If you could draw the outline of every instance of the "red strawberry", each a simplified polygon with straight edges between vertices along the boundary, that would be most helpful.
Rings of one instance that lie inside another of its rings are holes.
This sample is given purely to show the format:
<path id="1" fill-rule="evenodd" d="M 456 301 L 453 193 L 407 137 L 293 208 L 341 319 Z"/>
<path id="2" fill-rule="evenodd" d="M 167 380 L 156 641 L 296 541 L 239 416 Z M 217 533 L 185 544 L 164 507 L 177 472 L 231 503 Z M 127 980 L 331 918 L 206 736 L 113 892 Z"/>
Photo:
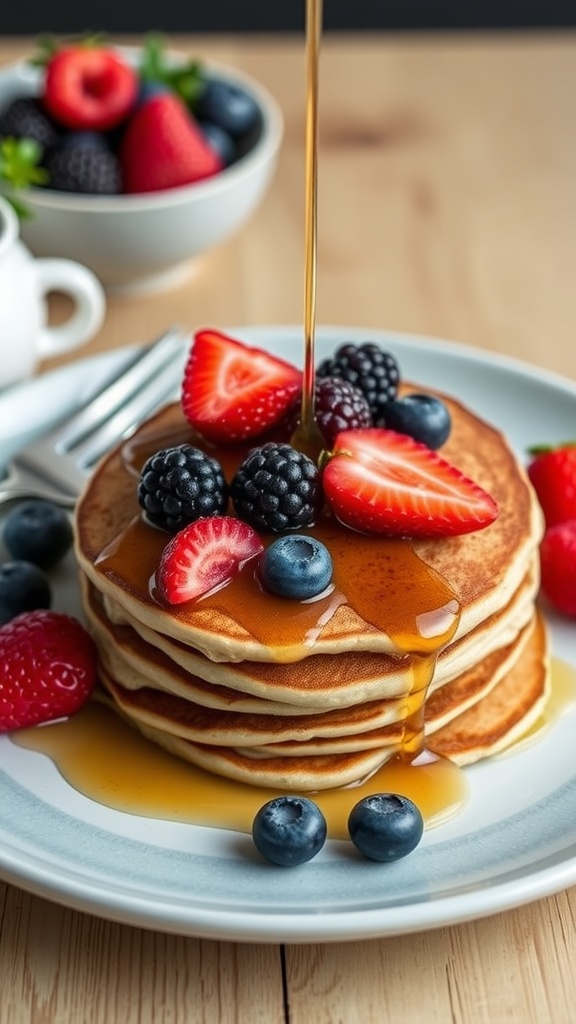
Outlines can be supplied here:
<path id="1" fill-rule="evenodd" d="M 528 475 L 535 489 L 548 527 L 564 521 L 576 518 L 576 443 L 572 442 L 553 447 L 540 447 L 531 449 L 531 453 L 534 457 L 528 468 Z"/>
<path id="2" fill-rule="evenodd" d="M 214 516 L 197 520 L 176 534 L 169 542 L 162 553 L 156 576 L 156 582 L 160 596 L 169 604 L 178 604 L 195 599 L 228 583 L 247 561 L 260 553 L 264 549 L 259 536 L 249 525 L 234 517 Z"/>
<path id="3" fill-rule="evenodd" d="M 251 347 L 215 331 L 207 330 L 195 334 L 184 375 L 182 398 L 183 411 L 189 422 L 207 439 L 216 443 L 237 441 L 257 436 L 278 422 L 283 416 L 301 387 L 302 375 L 294 366 L 260 349 Z"/>
<path id="4" fill-rule="evenodd" d="M 162 190 L 189 184 L 213 175 L 222 170 L 223 164 L 221 159 L 205 140 L 199 128 L 182 100 L 174 94 L 162 91 L 153 94 L 141 104 L 129 120 L 123 138 L 120 154 L 124 183 L 124 191 L 128 193 L 142 193 Z"/>
<path id="5" fill-rule="evenodd" d="M 70 46 L 58 51 L 49 59 L 46 68 L 43 102 L 49 113 L 58 121 L 69 128 L 77 130 L 105 131 L 113 127 L 126 117 L 135 103 L 138 90 L 138 78 L 134 69 L 112 48 L 87 44 Z"/>
<path id="6" fill-rule="evenodd" d="M 0 731 L 9 731 L 70 715 L 79 709 L 90 696 L 96 680 L 96 653 L 92 638 L 77 620 L 61 613 L 45 610 L 21 613 L 0 629 Z"/>
<path id="7" fill-rule="evenodd" d="M 541 587 L 542 591 L 554 607 L 564 614 L 576 617 L 576 519 L 571 519 L 548 528 L 542 541 L 540 550 L 541 566 Z"/>
<path id="8" fill-rule="evenodd" d="M 328 457 L 323 473 L 324 494 L 336 516 L 346 525 L 362 532 L 412 536 L 445 536 L 468 533 L 488 526 L 498 515 L 497 505 L 491 496 L 433 450 L 405 435 L 379 428 L 343 431 L 337 436 L 333 451 Z"/>

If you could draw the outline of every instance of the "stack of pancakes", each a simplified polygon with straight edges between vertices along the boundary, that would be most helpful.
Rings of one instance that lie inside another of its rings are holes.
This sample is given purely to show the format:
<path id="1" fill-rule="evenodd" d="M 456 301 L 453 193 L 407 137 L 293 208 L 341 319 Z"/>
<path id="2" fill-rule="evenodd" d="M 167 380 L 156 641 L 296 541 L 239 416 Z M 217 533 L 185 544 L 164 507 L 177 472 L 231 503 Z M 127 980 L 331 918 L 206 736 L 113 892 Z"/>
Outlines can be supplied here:
<path id="1" fill-rule="evenodd" d="M 78 503 L 75 528 L 85 611 L 99 650 L 101 683 L 116 708 L 148 737 L 184 759 L 225 777 L 284 790 L 317 790 L 349 784 L 366 777 L 404 748 L 407 719 L 413 719 L 415 680 L 431 677 L 422 712 L 426 746 L 460 764 L 469 764 L 504 748 L 529 729 L 542 711 L 549 688 L 546 636 L 535 607 L 542 522 L 539 507 L 523 470 L 501 434 L 451 398 L 444 396 L 454 427 L 441 454 L 492 495 L 500 507 L 499 517 L 488 528 L 464 536 L 416 541 L 367 539 L 334 523 L 330 528 L 343 551 L 370 551 L 365 581 L 378 594 L 380 564 L 392 579 L 395 556 L 409 552 L 421 569 L 409 583 L 412 605 L 422 599 L 423 622 L 430 610 L 430 581 L 440 581 L 458 609 L 453 628 L 423 656 L 406 638 L 407 627 L 382 628 L 382 612 L 377 625 L 344 598 L 315 607 L 261 593 L 252 567 L 239 604 L 236 581 L 207 598 L 179 606 L 162 605 L 154 596 L 154 573 L 168 536 L 144 520 L 136 496 L 139 469 L 151 452 L 179 443 L 202 445 L 185 422 L 177 403 L 165 409 L 103 460 Z M 216 453 L 229 476 L 245 449 Z"/>

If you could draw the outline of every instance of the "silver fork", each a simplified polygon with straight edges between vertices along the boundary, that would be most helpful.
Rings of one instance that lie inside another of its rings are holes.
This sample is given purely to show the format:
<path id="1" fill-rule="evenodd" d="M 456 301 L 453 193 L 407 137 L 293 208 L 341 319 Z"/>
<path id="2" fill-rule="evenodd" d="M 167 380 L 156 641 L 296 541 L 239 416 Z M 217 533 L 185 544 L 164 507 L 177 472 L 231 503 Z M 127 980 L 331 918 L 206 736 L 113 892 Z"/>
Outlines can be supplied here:
<path id="1" fill-rule="evenodd" d="M 108 379 L 97 393 L 82 407 L 16 453 L 0 479 L 0 504 L 17 499 L 36 497 L 50 500 L 64 507 L 72 508 L 87 478 L 98 459 L 118 441 L 127 436 L 149 415 L 177 393 L 176 389 L 181 379 L 185 354 L 183 343 L 185 332 L 175 326 L 150 345 L 137 350 L 133 360 L 112 379 Z"/>

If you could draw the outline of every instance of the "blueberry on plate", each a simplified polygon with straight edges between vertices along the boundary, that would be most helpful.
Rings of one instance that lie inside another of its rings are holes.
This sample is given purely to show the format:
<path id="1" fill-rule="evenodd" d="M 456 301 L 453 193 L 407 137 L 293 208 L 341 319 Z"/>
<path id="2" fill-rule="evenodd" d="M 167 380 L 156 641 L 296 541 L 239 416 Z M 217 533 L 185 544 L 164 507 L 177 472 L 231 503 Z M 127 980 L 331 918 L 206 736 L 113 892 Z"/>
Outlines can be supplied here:
<path id="1" fill-rule="evenodd" d="M 52 595 L 50 585 L 44 571 L 31 562 L 23 560 L 15 560 L 3 564 L 0 568 L 0 627 L 21 613 L 51 606 Z"/>
<path id="2" fill-rule="evenodd" d="M 274 798 L 262 806 L 255 816 L 252 827 L 252 835 L 255 846 L 264 858 L 279 866 L 295 866 L 308 862 L 317 854 L 325 843 L 327 830 L 326 821 L 319 807 L 312 800 L 294 794 Z"/>
<path id="3" fill-rule="evenodd" d="M 451 430 L 451 419 L 450 414 L 444 402 L 432 395 L 421 393 L 412 393 L 388 402 L 383 409 L 382 419 L 384 426 L 388 429 L 405 434 L 435 450 L 442 446 L 448 438 Z"/>
<path id="4" fill-rule="evenodd" d="M 69 517 L 63 509 L 49 501 L 34 499 L 15 506 L 8 515 L 4 523 L 3 536 L 5 545 L 12 558 L 31 562 L 43 569 L 50 569 L 60 561 L 71 547 L 73 536 Z"/>
<path id="5" fill-rule="evenodd" d="M 369 796 L 359 801 L 351 810 L 348 821 L 348 829 L 352 842 L 363 855 L 372 860 L 382 862 L 391 862 L 406 856 L 413 851 L 420 842 L 423 832 L 423 819 L 420 810 L 410 799 L 402 795 L 390 793 L 377 793 Z"/>
<path id="6" fill-rule="evenodd" d="M 197 102 L 195 113 L 198 120 L 210 122 L 217 125 L 234 137 L 243 135 L 251 131 L 258 122 L 260 113 L 256 100 L 244 89 L 232 83 L 216 79 L 208 81 Z"/>
<path id="7" fill-rule="evenodd" d="M 275 541 L 264 551 L 259 564 L 260 579 L 266 590 L 279 595 L 304 600 L 318 595 L 328 587 L 332 577 L 332 560 L 328 549 L 318 539 L 298 534 L 293 534 L 282 537 Z"/>

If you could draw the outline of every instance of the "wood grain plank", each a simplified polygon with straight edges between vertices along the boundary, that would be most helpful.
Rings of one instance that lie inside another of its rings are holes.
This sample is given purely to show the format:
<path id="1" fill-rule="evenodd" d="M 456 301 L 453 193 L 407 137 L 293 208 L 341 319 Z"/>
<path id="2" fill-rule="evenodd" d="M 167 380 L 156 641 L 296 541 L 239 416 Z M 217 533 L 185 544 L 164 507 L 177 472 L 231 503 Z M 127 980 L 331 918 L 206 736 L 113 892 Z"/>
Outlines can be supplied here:
<path id="1" fill-rule="evenodd" d="M 418 1024 L 424 1020 L 429 1024 L 511 1024 L 571 1024 L 574 1018 L 576 982 L 573 966 L 576 949 L 576 888 L 527 907 L 460 926 L 377 941 L 306 947 L 287 947 L 286 954 L 290 1024 L 355 1024 L 360 1021 L 364 1024 Z"/>
<path id="2" fill-rule="evenodd" d="M 179 1021 L 189 1024 L 285 1024 L 281 962 L 278 947 L 205 941 L 123 926 L 69 910 L 0 883 L 1 928 L 0 933 L 0 1024 L 112 1024 L 174 1024 Z"/>

